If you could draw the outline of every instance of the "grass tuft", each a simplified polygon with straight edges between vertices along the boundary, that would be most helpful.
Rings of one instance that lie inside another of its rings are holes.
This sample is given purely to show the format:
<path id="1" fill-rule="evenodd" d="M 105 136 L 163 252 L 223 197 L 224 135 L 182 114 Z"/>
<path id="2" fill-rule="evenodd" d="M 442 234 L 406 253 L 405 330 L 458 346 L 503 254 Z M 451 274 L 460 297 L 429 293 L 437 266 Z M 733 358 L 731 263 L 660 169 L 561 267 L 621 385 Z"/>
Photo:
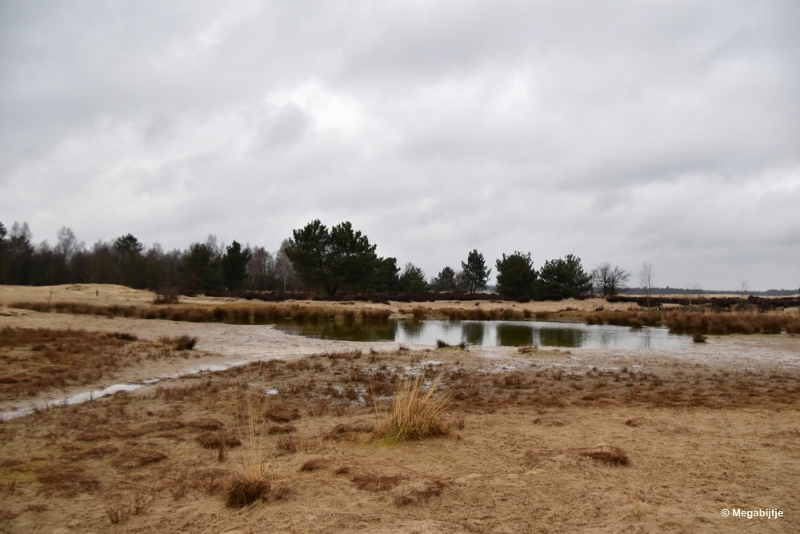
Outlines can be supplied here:
<path id="1" fill-rule="evenodd" d="M 255 472 L 250 473 L 240 472 L 230 482 L 226 491 L 226 506 L 233 508 L 241 508 L 250 504 L 269 492 L 271 486 L 262 473 Z"/>
<path id="2" fill-rule="evenodd" d="M 259 498 L 266 498 L 270 490 L 268 463 L 264 458 L 263 444 L 262 439 L 263 433 L 263 399 L 249 392 L 241 397 L 237 419 L 244 422 L 244 428 L 239 428 L 248 445 L 240 457 L 240 467 L 228 483 L 225 489 L 225 501 L 227 507 L 240 508 L 252 503 Z"/>
<path id="3" fill-rule="evenodd" d="M 392 405 L 379 422 L 374 432 L 375 439 L 391 444 L 407 440 L 417 440 L 432 437 L 450 435 L 450 430 L 442 416 L 449 396 L 447 392 L 437 392 L 447 369 L 443 369 L 436 375 L 427 389 L 423 390 L 423 382 L 424 378 L 422 374 L 412 377 L 408 376 L 399 382 L 397 387 Z"/>
<path id="4" fill-rule="evenodd" d="M 197 436 L 196 440 L 206 449 L 218 449 L 221 447 L 231 448 L 240 446 L 242 443 L 240 439 L 228 433 L 222 432 L 207 432 Z"/>
<path id="5" fill-rule="evenodd" d="M 329 463 L 327 459 L 321 458 L 314 458 L 305 462 L 300 468 L 300 472 L 311 472 L 319 470 L 325 467 Z"/>

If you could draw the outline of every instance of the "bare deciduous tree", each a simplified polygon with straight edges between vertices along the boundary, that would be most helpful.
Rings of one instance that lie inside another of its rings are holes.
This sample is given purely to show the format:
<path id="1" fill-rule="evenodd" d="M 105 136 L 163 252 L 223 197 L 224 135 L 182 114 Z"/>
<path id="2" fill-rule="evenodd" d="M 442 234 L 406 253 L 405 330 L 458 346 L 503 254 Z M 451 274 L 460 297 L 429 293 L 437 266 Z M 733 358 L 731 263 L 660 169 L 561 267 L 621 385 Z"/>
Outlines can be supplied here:
<path id="1" fill-rule="evenodd" d="M 604 262 L 597 265 L 591 274 L 593 286 L 602 290 L 604 296 L 611 296 L 616 295 L 619 291 L 627 288 L 627 283 L 630 278 L 631 274 L 618 266 L 612 267 L 609 262 Z"/>
<path id="2" fill-rule="evenodd" d="M 647 261 L 643 262 L 641 270 L 639 274 L 639 280 L 641 287 L 646 291 L 647 307 L 649 310 L 651 306 L 651 297 L 652 287 L 655 279 L 655 275 L 652 263 Z"/>
<path id="3" fill-rule="evenodd" d="M 702 288 L 700 284 L 696 282 L 694 284 L 687 286 L 688 295 L 689 297 L 689 311 L 692 311 L 692 298 L 695 297 L 703 292 Z"/>

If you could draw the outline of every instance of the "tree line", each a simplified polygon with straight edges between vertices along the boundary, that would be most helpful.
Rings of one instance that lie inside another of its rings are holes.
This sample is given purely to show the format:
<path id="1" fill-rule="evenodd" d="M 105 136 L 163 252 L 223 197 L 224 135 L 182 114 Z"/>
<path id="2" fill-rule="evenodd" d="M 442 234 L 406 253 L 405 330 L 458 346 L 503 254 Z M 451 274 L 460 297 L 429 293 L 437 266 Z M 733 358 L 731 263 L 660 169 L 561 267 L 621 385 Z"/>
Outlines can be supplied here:
<path id="1" fill-rule="evenodd" d="M 428 282 L 422 269 L 410 263 L 406 264 L 401 272 L 396 259 L 379 257 L 376 252 L 376 245 L 370 243 L 367 236 L 355 230 L 349 222 L 341 223 L 329 229 L 317 219 L 300 229 L 295 230 L 285 249 L 299 279 L 310 288 L 333 296 L 338 290 L 353 293 L 376 292 L 435 292 L 458 291 L 473 293 L 486 289 L 492 268 L 487 267 L 484 256 L 476 249 L 470 252 L 458 271 L 447 265 Z M 585 295 L 597 290 L 605 296 L 614 295 L 626 287 L 630 273 L 609 263 L 600 263 L 591 273 L 586 273 L 579 257 L 570 254 L 563 258 L 546 261 L 539 271 L 534 268 L 530 253 L 515 252 L 496 261 L 497 291 L 503 297 L 521 299 L 539 296 L 558 298 L 567 298 Z"/>
<path id="2" fill-rule="evenodd" d="M 220 291 L 312 291 L 330 296 L 343 293 L 374 293 L 479 292 L 486 289 L 492 270 L 479 250 L 470 251 L 458 270 L 447 266 L 429 280 L 422 269 L 409 262 L 400 268 L 395 257 L 380 257 L 366 235 L 344 222 L 330 228 L 316 220 L 297 230 L 274 252 L 233 241 L 230 245 L 220 245 L 212 234 L 205 242 L 192 243 L 187 249 L 166 251 L 157 244 L 146 247 L 130 233 L 108 242 L 100 241 L 88 248 L 68 227 L 60 228 L 54 246 L 45 241 L 35 245 L 28 225 L 15 222 L 10 231 L 0 222 L 0 283 L 15 285 L 53 285 L 75 283 L 106 283 L 159 291 L 199 292 Z M 515 252 L 496 260 L 497 293 L 506 298 L 570 298 L 597 292 L 605 296 L 613 295 L 625 288 L 631 273 L 603 262 L 588 274 L 579 257 L 572 255 L 545 261 L 540 270 L 534 268 L 530 253 Z"/>
<path id="3" fill-rule="evenodd" d="M 244 247 L 236 241 L 227 246 L 220 245 L 212 234 L 205 242 L 192 243 L 186 250 L 165 251 L 157 243 L 147 248 L 133 235 L 127 234 L 109 242 L 100 241 L 89 247 L 77 239 L 73 231 L 65 227 L 58 231 L 55 245 L 50 245 L 46 240 L 34 246 L 28 223 L 14 223 L 10 231 L 0 222 L 0 283 L 14 285 L 51 285 L 81 283 L 95 283 L 118 284 L 139 289 L 185 292 L 250 290 L 255 291 L 299 291 L 305 288 L 297 278 L 284 250 L 286 243 L 277 251 L 271 252 L 262 247 Z"/>

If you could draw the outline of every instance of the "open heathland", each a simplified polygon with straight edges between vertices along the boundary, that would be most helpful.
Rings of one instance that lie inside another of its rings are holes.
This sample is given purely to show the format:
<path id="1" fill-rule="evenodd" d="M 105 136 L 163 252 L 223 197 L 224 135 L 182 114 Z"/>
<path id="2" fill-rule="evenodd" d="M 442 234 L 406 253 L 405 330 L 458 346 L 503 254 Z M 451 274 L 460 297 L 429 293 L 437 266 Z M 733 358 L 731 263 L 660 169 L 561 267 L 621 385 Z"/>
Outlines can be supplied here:
<path id="1" fill-rule="evenodd" d="M 144 385 L 138 389 L 70 406 L 55 406 L 0 423 L 0 532 L 266 532 L 682 532 L 791 532 L 796 523 L 800 471 L 797 462 L 800 413 L 800 339 L 789 334 L 715 337 L 676 351 L 475 347 L 400 347 L 395 343 L 335 342 L 294 337 L 267 327 L 54 314 L 4 308 L 0 320 L 4 335 L 0 355 L 10 356 L 8 376 L 44 377 L 48 366 L 75 364 L 76 377 L 65 383 L 24 381 L 26 389 L 4 389 L 4 406 L 19 406 L 55 392 L 100 389 L 124 378 Z M 420 414 L 435 432 L 406 432 L 404 439 L 387 439 L 386 428 L 405 428 L 406 414 Z M 775 520 L 722 517 L 722 509 L 782 509 L 785 517 Z M 187 365 L 235 360 L 243 365 L 180 376 Z M 427 397 L 436 409 L 396 401 Z M 177 350 L 188 339 L 197 338 L 194 350 Z M 161 380 L 147 385 L 147 369 Z M 85 367 L 102 369 L 102 376 L 91 375 Z"/>

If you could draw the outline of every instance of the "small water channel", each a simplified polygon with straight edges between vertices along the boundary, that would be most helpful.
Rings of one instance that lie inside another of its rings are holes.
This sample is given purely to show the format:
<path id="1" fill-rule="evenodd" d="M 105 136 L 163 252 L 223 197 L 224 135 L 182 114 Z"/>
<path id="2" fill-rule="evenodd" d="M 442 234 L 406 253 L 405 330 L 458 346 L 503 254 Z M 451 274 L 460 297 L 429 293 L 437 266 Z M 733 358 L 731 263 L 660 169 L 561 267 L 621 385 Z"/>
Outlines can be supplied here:
<path id="1" fill-rule="evenodd" d="M 690 342 L 689 336 L 670 334 L 666 328 L 634 328 L 606 325 L 588 325 L 580 323 L 569 323 L 530 321 L 461 321 L 428 320 L 424 321 L 389 321 L 385 323 L 348 323 L 322 321 L 314 323 L 278 323 L 275 328 L 290 334 L 322 339 L 358 341 L 385 341 L 405 343 L 435 344 L 438 339 L 453 345 L 463 342 L 471 345 L 494 346 L 529 346 L 583 348 L 612 348 L 674 350 L 684 346 Z"/>

